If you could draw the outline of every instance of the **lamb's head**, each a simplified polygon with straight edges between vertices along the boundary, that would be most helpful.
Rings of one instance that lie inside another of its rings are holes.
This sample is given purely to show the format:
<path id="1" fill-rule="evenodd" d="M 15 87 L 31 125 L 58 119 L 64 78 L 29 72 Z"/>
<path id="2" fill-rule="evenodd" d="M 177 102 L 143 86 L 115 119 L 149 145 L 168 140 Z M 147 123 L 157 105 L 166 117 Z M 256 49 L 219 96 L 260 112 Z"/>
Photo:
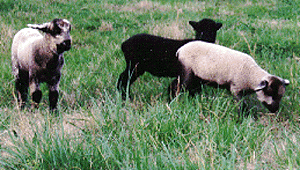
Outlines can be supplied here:
<path id="1" fill-rule="evenodd" d="M 197 40 L 201 40 L 212 43 L 215 43 L 217 32 L 222 26 L 222 23 L 218 23 L 210 19 L 205 18 L 198 22 L 194 21 L 189 21 L 189 24 L 193 27 L 196 32 L 196 38 Z"/>
<path id="2" fill-rule="evenodd" d="M 275 112 L 279 109 L 279 104 L 282 97 L 285 92 L 285 87 L 290 84 L 289 80 L 283 79 L 279 77 L 275 76 L 266 76 L 268 77 L 264 77 L 260 83 L 255 89 L 258 99 L 259 100 L 268 108 L 270 112 L 274 113 Z"/>
<path id="3" fill-rule="evenodd" d="M 51 36 L 52 42 L 54 42 L 56 45 L 57 49 L 57 53 L 60 54 L 66 51 L 70 50 L 71 46 L 71 38 L 70 33 L 71 29 L 71 25 L 69 21 L 65 19 L 55 19 L 52 21 L 47 23 L 41 24 L 28 24 L 28 27 L 40 30 Z"/>

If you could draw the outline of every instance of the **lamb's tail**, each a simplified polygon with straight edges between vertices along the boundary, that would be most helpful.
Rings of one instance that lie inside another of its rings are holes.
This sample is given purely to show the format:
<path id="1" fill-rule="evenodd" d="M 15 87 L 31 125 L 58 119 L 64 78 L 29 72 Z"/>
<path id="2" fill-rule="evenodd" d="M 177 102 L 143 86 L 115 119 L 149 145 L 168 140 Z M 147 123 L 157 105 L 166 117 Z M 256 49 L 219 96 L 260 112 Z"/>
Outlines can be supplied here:
<path id="1" fill-rule="evenodd" d="M 121 51 L 122 49 L 123 53 L 126 53 L 127 52 L 129 47 L 128 46 L 126 42 L 123 42 L 121 45 Z"/>
<path id="2" fill-rule="evenodd" d="M 179 56 L 180 48 L 176 53 L 176 57 L 178 58 Z"/>

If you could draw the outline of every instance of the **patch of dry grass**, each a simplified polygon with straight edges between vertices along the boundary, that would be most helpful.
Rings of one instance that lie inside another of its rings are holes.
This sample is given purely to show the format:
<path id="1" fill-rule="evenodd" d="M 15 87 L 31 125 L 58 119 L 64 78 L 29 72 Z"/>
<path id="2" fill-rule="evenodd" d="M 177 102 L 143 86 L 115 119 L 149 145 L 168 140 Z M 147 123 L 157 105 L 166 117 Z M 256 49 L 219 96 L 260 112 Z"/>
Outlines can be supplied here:
<path id="1" fill-rule="evenodd" d="M 165 23 L 157 24 L 151 29 L 150 33 L 154 35 L 159 35 L 165 37 L 177 39 L 184 39 L 186 34 L 185 31 L 185 29 L 181 28 L 180 27 L 177 22 L 173 22 L 172 24 L 166 25 Z"/>
<path id="2" fill-rule="evenodd" d="M 255 24 L 253 23 L 250 25 L 253 26 L 255 28 L 264 28 L 264 27 L 268 28 L 272 30 L 281 30 L 285 28 L 292 28 L 297 26 L 297 24 L 295 24 L 295 23 L 288 20 L 282 19 L 262 19 L 260 20 L 256 23 Z M 300 25 L 299 21 L 298 24 L 299 25 Z"/>
<path id="3" fill-rule="evenodd" d="M 11 116 L 10 122 L 11 120 L 10 126 L 5 130 L 0 133 L 0 148 L 12 148 L 20 146 L 15 146 L 15 142 L 22 143 L 24 144 L 25 141 L 32 142 L 33 138 L 37 138 L 39 140 L 43 140 L 43 133 L 49 133 L 54 136 L 57 135 L 63 138 L 77 140 L 85 140 L 81 136 L 83 133 L 90 132 L 94 134 L 97 130 L 97 124 L 93 116 L 85 114 L 87 112 L 81 112 L 77 110 L 70 114 L 63 114 L 62 113 L 60 117 L 56 117 L 48 114 L 50 113 L 46 111 L 37 110 L 31 111 L 26 110 L 17 112 L 9 109 L 2 110 L 0 111 L 4 111 Z M 1 156 L 5 157 L 10 156 L 4 150 L 0 154 Z"/>
<path id="4" fill-rule="evenodd" d="M 125 5 L 121 5 L 107 4 L 103 4 L 104 7 L 111 10 L 115 10 L 119 12 L 136 12 L 134 13 L 150 12 L 155 10 L 164 11 L 169 11 L 171 10 L 171 6 L 165 5 L 161 5 L 160 3 L 156 2 L 149 1 L 145 0 L 146 1 L 140 1 L 132 3 L 128 3 Z"/>
<path id="5" fill-rule="evenodd" d="M 102 23 L 100 27 L 97 29 L 100 31 L 113 31 L 113 27 L 112 23 L 108 22 L 102 21 Z"/>
<path id="6" fill-rule="evenodd" d="M 16 32 L 12 27 L 5 24 L 6 23 L 1 23 L 0 28 L 0 51 L 1 49 L 0 53 L 9 53 L 10 48 L 12 40 L 14 36 L 14 35 Z"/>

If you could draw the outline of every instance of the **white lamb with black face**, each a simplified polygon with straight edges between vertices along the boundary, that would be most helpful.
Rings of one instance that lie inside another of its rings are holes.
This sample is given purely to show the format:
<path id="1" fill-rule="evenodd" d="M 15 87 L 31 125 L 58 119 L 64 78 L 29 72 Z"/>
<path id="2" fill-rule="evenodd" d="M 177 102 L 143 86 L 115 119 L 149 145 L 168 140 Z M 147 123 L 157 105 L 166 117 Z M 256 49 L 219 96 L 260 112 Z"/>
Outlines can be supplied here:
<path id="1" fill-rule="evenodd" d="M 182 46 L 177 52 L 177 56 L 183 67 L 181 76 L 180 77 L 180 87 L 184 86 L 185 88 L 189 89 L 189 82 L 193 76 L 195 76 L 201 79 L 203 83 L 214 84 L 227 87 L 239 100 L 245 94 L 256 92 L 258 100 L 262 102 L 271 112 L 276 112 L 279 108 L 279 104 L 282 97 L 285 92 L 285 88 L 289 83 L 289 81 L 270 74 L 257 65 L 257 64 L 252 57 L 244 53 L 222 46 L 210 43 L 199 41 L 194 41 Z"/>
<path id="2" fill-rule="evenodd" d="M 69 21 L 65 19 L 54 19 L 53 21 L 42 24 L 28 24 L 29 28 L 25 28 L 19 31 L 14 37 L 12 45 L 12 72 L 15 77 L 15 84 L 18 100 L 22 108 L 24 106 L 27 99 L 28 87 L 30 87 L 30 92 L 33 102 L 33 106 L 37 107 L 42 97 L 42 93 L 39 86 L 43 82 L 47 82 L 49 89 L 49 94 L 50 110 L 56 109 L 58 98 L 58 88 L 62 69 L 64 62 L 63 53 L 71 49 L 71 37 L 70 35 L 71 25 Z M 39 30 L 46 34 L 43 35 L 38 31 Z"/>

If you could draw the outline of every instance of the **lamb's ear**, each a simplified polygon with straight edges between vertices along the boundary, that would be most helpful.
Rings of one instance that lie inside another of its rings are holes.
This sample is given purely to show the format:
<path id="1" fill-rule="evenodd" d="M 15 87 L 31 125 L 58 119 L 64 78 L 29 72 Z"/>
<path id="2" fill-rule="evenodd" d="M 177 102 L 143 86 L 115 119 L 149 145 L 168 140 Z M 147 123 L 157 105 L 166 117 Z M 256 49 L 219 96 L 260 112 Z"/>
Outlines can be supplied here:
<path id="1" fill-rule="evenodd" d="M 290 81 L 286 79 L 284 79 L 283 82 L 285 86 L 289 85 L 290 83 Z"/>
<path id="2" fill-rule="evenodd" d="M 60 34 L 61 30 L 59 23 L 59 22 L 63 20 L 60 19 L 55 19 L 52 21 L 47 23 L 41 24 L 28 24 L 27 26 L 31 28 L 40 30 L 46 33 L 50 33 L 53 37 L 54 36 L 58 34 Z"/>
<path id="3" fill-rule="evenodd" d="M 266 80 L 264 80 L 260 82 L 258 86 L 254 89 L 254 91 L 258 91 L 262 90 L 267 87 L 268 87 L 268 81 Z"/>
<path id="4" fill-rule="evenodd" d="M 197 26 L 197 22 L 195 21 L 189 21 L 189 23 L 196 31 Z"/>
<path id="5" fill-rule="evenodd" d="M 31 28 L 40 30 L 44 32 L 49 32 L 49 28 L 51 24 L 49 21 L 48 23 L 40 24 L 27 24 L 28 27 Z"/>
<path id="6" fill-rule="evenodd" d="M 218 30 L 222 27 L 222 23 L 216 23 L 216 30 Z"/>

